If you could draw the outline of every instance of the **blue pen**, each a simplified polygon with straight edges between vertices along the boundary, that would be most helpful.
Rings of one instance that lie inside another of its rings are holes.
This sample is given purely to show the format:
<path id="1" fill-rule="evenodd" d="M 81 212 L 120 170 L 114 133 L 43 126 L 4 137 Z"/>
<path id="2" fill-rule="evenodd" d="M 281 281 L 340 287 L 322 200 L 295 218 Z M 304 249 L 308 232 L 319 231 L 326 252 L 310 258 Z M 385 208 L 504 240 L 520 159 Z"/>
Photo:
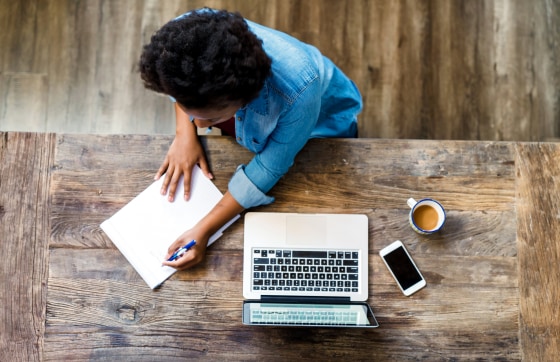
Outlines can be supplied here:
<path id="1" fill-rule="evenodd" d="M 196 244 L 196 241 L 194 239 L 187 244 L 177 250 L 168 260 L 169 261 L 173 261 L 180 257 L 181 256 L 187 251 L 191 248 Z"/>

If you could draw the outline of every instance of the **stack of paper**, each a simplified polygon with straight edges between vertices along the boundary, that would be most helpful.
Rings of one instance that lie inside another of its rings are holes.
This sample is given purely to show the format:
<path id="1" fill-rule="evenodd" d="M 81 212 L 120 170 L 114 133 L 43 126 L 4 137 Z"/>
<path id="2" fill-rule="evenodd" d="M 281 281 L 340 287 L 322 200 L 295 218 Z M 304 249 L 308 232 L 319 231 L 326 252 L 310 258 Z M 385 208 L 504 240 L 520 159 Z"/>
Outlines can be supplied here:
<path id="1" fill-rule="evenodd" d="M 159 286 L 177 270 L 162 264 L 168 248 L 182 233 L 191 228 L 200 220 L 219 202 L 223 195 L 213 183 L 205 177 L 199 167 L 194 167 L 191 181 L 191 191 L 189 201 L 184 201 L 182 196 L 184 192 L 183 179 L 179 181 L 174 202 L 167 201 L 167 197 L 161 195 L 160 191 L 164 177 L 155 182 L 110 218 L 101 224 L 102 229 L 140 275 L 152 289 Z M 221 236 L 224 230 L 239 218 L 238 214 L 210 238 L 208 246 Z"/>

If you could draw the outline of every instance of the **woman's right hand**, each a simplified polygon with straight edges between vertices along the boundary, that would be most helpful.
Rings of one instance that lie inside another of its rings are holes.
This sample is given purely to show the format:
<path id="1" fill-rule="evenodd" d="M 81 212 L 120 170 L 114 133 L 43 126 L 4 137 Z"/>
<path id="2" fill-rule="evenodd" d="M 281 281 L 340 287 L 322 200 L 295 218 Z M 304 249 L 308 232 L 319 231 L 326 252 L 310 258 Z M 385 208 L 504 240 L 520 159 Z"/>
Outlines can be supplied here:
<path id="1" fill-rule="evenodd" d="M 211 174 L 204 150 L 198 138 L 196 126 L 188 120 L 189 116 L 185 113 L 176 105 L 177 125 L 177 130 L 175 138 L 169 149 L 167 154 L 163 162 L 155 175 L 155 180 L 158 180 L 161 176 L 165 174 L 161 190 L 162 195 L 167 194 L 170 202 L 174 201 L 176 189 L 181 175 L 184 175 L 184 199 L 188 200 L 190 195 L 192 170 L 194 166 L 198 164 L 202 171 L 209 179 L 213 179 L 213 175 Z"/>

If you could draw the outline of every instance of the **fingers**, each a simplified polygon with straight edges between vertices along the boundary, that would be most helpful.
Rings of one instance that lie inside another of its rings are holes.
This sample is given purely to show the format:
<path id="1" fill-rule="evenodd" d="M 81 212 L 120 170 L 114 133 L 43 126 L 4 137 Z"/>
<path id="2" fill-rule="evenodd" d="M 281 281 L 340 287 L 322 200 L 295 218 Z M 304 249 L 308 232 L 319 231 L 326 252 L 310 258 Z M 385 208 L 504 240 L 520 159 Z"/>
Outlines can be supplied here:
<path id="1" fill-rule="evenodd" d="M 169 165 L 163 181 L 162 186 L 160 191 L 162 195 L 168 195 L 168 201 L 173 202 L 175 198 L 176 193 L 181 175 L 184 175 L 184 179 L 183 183 L 184 189 L 184 198 L 187 202 L 190 196 L 192 173 L 192 166 L 186 165 L 183 169 Z"/>
<path id="2" fill-rule="evenodd" d="M 172 175 L 174 172 L 172 167 L 168 167 L 167 171 L 163 180 L 162 185 L 160 192 L 162 195 L 166 195 L 168 190 L 168 187 L 171 181 Z"/>
<path id="3" fill-rule="evenodd" d="M 190 194 L 191 184 L 191 180 L 192 170 L 189 170 L 184 172 L 184 200 L 187 201 L 189 200 Z"/>
<path id="4" fill-rule="evenodd" d="M 174 261 L 166 261 L 171 255 L 167 256 L 165 261 L 163 261 L 162 265 L 170 266 L 178 270 L 182 270 L 190 268 L 194 266 L 200 262 L 202 258 L 197 258 L 197 253 L 195 249 L 190 249 Z"/>
<path id="5" fill-rule="evenodd" d="M 191 244 L 192 246 L 175 260 L 173 261 L 168 261 L 169 258 L 180 248 L 188 244 L 188 240 L 194 241 L 196 233 L 191 230 L 188 230 L 169 246 L 164 261 L 162 261 L 162 265 L 169 266 L 179 270 L 182 270 L 190 268 L 201 262 L 204 258 L 206 251 L 206 242 L 203 240 L 199 245 L 195 242 Z"/>
<path id="6" fill-rule="evenodd" d="M 190 196 L 191 182 L 192 168 L 187 167 L 183 171 L 177 168 L 173 169 L 170 168 L 166 174 L 164 180 L 162 184 L 161 193 L 163 195 L 168 194 L 168 201 L 173 203 L 175 196 L 181 175 L 184 175 L 184 179 L 183 183 L 184 187 L 184 198 L 187 202 Z"/>
<path id="7" fill-rule="evenodd" d="M 166 157 L 154 177 L 154 180 L 159 180 L 160 177 L 165 173 L 168 168 L 169 164 L 168 157 Z"/>
<path id="8" fill-rule="evenodd" d="M 163 195 L 168 195 L 168 201 L 173 202 L 175 197 L 175 193 L 178 185 L 181 174 L 181 171 L 176 168 L 170 166 L 167 170 L 162 185 L 160 192 Z"/>
<path id="9" fill-rule="evenodd" d="M 185 201 L 188 201 L 190 197 L 191 182 L 192 168 L 184 171 L 184 197 Z M 210 171 L 208 164 L 205 158 L 201 158 L 199 161 L 199 166 L 204 174 L 205 174 L 207 178 L 212 179 L 213 179 L 213 175 Z"/>
<path id="10" fill-rule="evenodd" d="M 196 257 L 195 253 L 193 248 L 182 255 L 174 261 L 167 261 L 167 258 L 161 265 L 166 265 L 178 270 L 182 270 L 190 268 L 196 265 L 200 261 Z"/>
<path id="11" fill-rule="evenodd" d="M 169 159 L 167 156 L 164 160 L 164 161 L 158 170 L 154 178 L 154 180 L 159 180 L 161 176 L 165 173 L 166 175 L 162 184 L 162 187 L 160 191 L 161 195 L 163 195 L 167 194 L 167 189 L 169 182 L 169 174 L 173 173 L 173 171 L 169 163 Z"/>
<path id="12" fill-rule="evenodd" d="M 169 180 L 168 185 L 168 200 L 169 202 L 173 202 L 175 197 L 175 193 L 178 185 L 181 174 L 182 173 L 175 170 L 170 177 L 166 177 L 166 180 Z"/>
<path id="13" fill-rule="evenodd" d="M 206 176 L 207 178 L 212 179 L 214 178 L 213 175 L 210 170 L 208 163 L 205 158 L 203 158 L 199 161 L 199 165 L 201 169 Z"/>
<path id="14" fill-rule="evenodd" d="M 173 202 L 175 198 L 181 175 L 184 175 L 184 182 L 183 180 L 184 192 L 183 197 L 187 202 L 190 198 L 193 167 L 198 164 L 207 178 L 214 179 L 204 155 L 196 157 L 191 160 L 186 159 L 184 160 L 170 158 L 170 156 L 168 155 L 154 177 L 156 180 L 164 176 L 160 192 L 163 195 L 167 195 L 168 202 Z"/>
<path id="15" fill-rule="evenodd" d="M 177 239 L 176 241 L 171 244 L 168 248 L 167 253 L 165 257 L 165 260 L 168 260 L 175 252 L 176 251 L 185 244 L 182 240 L 183 239 Z"/>

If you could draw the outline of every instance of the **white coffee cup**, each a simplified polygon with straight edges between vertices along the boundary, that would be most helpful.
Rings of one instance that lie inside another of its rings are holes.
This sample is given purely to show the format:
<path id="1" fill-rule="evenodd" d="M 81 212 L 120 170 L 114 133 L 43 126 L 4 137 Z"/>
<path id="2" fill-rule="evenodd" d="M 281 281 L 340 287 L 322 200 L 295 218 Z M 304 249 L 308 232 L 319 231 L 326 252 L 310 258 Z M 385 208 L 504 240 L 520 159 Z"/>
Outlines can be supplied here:
<path id="1" fill-rule="evenodd" d="M 446 214 L 442 205 L 434 199 L 426 198 L 417 201 L 410 197 L 407 201 L 408 206 L 411 208 L 409 215 L 409 222 L 413 229 L 418 233 L 426 235 L 434 233 L 440 230 L 443 226 L 446 220 Z"/>

